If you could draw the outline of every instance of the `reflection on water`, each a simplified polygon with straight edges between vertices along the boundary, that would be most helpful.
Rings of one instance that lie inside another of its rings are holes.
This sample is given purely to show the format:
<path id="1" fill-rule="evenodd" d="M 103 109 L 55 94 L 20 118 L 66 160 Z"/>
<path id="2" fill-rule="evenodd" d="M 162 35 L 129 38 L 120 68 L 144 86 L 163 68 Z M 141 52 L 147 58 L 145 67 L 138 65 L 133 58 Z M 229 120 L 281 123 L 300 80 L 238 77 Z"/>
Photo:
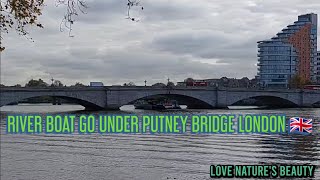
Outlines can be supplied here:
<path id="1" fill-rule="evenodd" d="M 71 105 L 52 106 L 48 105 L 25 105 L 1 107 L 1 179 L 132 179 L 209 179 L 209 165 L 214 164 L 281 164 L 285 163 L 294 164 L 310 164 L 317 165 L 315 179 L 320 179 L 320 162 L 319 130 L 320 109 L 293 109 L 271 110 L 187 110 L 158 112 L 139 110 L 134 110 L 132 106 L 123 107 L 121 112 L 85 112 L 81 106 Z M 126 135 L 122 134 L 114 135 L 102 135 L 98 134 L 86 135 L 75 134 L 71 135 L 48 135 L 44 134 L 38 135 L 5 135 L 5 119 L 7 114 L 22 113 L 28 113 L 38 112 L 42 113 L 85 114 L 91 113 L 98 114 L 105 113 L 120 114 L 135 113 L 141 115 L 145 113 L 159 113 L 168 114 L 172 113 L 187 114 L 226 114 L 285 113 L 288 117 L 295 116 L 300 116 L 314 119 L 314 132 L 312 136 L 290 135 L 260 135 L 256 134 L 246 135 L 229 134 L 197 135 L 186 134 L 180 135 Z"/>

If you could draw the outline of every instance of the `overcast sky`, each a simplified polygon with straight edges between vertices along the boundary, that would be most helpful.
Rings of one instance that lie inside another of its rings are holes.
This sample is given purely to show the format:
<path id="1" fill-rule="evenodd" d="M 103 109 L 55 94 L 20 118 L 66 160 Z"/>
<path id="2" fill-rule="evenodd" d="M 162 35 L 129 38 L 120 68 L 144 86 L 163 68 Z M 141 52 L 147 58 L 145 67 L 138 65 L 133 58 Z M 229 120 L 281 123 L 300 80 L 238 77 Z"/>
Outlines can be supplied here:
<path id="1" fill-rule="evenodd" d="M 19 37 L 14 30 L 6 35 L 3 42 L 7 49 L 1 54 L 1 83 L 8 85 L 20 84 L 24 85 L 28 80 L 41 78 L 50 84 L 50 77 L 60 80 L 65 84 L 70 85 L 78 81 L 88 85 L 90 81 L 101 81 L 106 85 L 121 84 L 131 81 L 138 85 L 143 85 L 146 79 L 149 85 L 158 82 L 166 82 L 168 77 L 174 82 L 181 81 L 188 77 L 198 78 L 219 78 L 223 76 L 240 78 L 246 76 L 252 79 L 257 73 L 257 41 L 271 38 L 283 28 L 297 20 L 298 15 L 312 12 L 320 13 L 320 0 L 262 0 L 141 0 L 145 10 L 131 12 L 141 21 L 133 22 L 126 19 L 126 0 L 87 0 L 87 14 L 82 14 L 78 16 L 72 31 L 73 38 L 68 36 L 68 32 L 59 32 L 60 23 L 66 7 L 55 7 L 54 2 L 48 0 L 39 21 L 44 24 L 44 29 L 32 28 L 29 35 L 36 41 L 32 42 L 23 37 Z"/>

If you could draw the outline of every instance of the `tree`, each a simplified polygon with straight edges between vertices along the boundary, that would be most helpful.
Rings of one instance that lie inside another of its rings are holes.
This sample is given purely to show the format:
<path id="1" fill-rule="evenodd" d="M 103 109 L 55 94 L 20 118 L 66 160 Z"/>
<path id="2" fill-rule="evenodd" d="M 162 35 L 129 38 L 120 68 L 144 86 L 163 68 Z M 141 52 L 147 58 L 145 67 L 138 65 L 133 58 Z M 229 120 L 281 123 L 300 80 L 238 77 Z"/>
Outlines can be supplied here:
<path id="1" fill-rule="evenodd" d="M 124 83 L 123 86 L 137 86 L 132 82 L 128 82 L 130 83 Z"/>
<path id="2" fill-rule="evenodd" d="M 192 78 L 188 78 L 184 80 L 186 86 L 193 86 L 194 82 L 194 79 Z"/>
<path id="3" fill-rule="evenodd" d="M 29 25 L 38 27 L 43 28 L 42 23 L 38 22 L 38 17 L 42 14 L 42 10 L 44 6 L 44 0 L 3 0 L 0 5 L 0 9 L 1 13 L 0 18 L 0 30 L 1 28 L 0 40 L 3 38 L 2 34 L 8 33 L 10 29 L 17 30 L 18 34 L 26 37 L 31 40 L 33 39 L 26 36 L 29 34 L 25 27 L 29 26 Z M 75 17 L 78 16 L 79 12 L 84 13 L 87 6 L 84 0 L 55 0 L 56 6 L 63 5 L 66 7 L 66 12 L 62 20 L 60 28 L 61 32 L 66 27 L 69 31 L 69 37 L 73 25 L 75 21 Z M 140 0 L 127 0 L 127 9 L 128 7 L 127 19 L 134 21 L 139 21 L 135 18 L 130 16 L 130 11 L 132 7 L 137 6 L 141 6 L 142 11 L 144 9 L 140 4 Z M 1 41 L 0 41 L 0 52 L 6 48 L 2 46 Z"/>
<path id="4" fill-rule="evenodd" d="M 194 79 L 192 78 L 188 78 L 184 80 L 184 82 L 189 83 L 195 82 L 194 81 Z"/>
<path id="5" fill-rule="evenodd" d="M 43 79 L 36 80 L 31 79 L 25 86 L 26 87 L 46 87 L 49 85 L 42 80 Z"/>
<path id="6" fill-rule="evenodd" d="M 71 86 L 78 87 L 85 87 L 85 85 L 79 82 L 78 82 L 74 85 Z"/>
<path id="7" fill-rule="evenodd" d="M 17 84 L 12 87 L 23 87 L 19 84 Z"/>
<path id="8" fill-rule="evenodd" d="M 156 83 L 151 86 L 155 87 L 163 87 L 167 86 L 163 83 Z"/>
<path id="9" fill-rule="evenodd" d="M 305 79 L 306 78 L 301 77 L 301 76 L 297 74 L 293 76 L 290 80 L 289 84 L 290 88 L 303 88 L 305 85 L 310 84 L 310 81 Z"/>
<path id="10" fill-rule="evenodd" d="M 1 1 L 0 10 L 1 11 L 0 20 L 1 35 L 0 37 L 2 41 L 2 33 L 8 33 L 10 29 L 14 29 L 21 35 L 25 36 L 29 33 L 25 30 L 26 25 L 35 25 L 42 28 L 42 24 L 37 21 L 38 16 L 42 15 L 41 10 L 44 4 L 44 0 L 8 0 L 4 1 Z M 4 48 L 0 43 L 0 51 L 4 50 Z"/>
<path id="11" fill-rule="evenodd" d="M 63 87 L 64 86 L 61 81 L 57 80 L 54 80 L 53 85 L 55 87 Z"/>
<path id="12" fill-rule="evenodd" d="M 172 82 L 168 82 L 167 85 L 167 87 L 174 87 L 176 85 Z"/>

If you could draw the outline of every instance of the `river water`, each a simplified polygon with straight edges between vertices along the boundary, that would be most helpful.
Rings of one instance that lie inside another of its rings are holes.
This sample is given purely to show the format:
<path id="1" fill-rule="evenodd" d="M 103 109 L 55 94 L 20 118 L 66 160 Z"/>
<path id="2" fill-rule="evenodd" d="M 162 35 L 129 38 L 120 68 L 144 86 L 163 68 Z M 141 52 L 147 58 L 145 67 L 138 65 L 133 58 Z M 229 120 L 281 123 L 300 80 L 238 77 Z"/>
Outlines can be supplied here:
<path id="1" fill-rule="evenodd" d="M 23 105 L 1 107 L 1 180 L 21 179 L 25 180 L 42 179 L 50 180 L 63 179 L 75 179 L 79 180 L 96 179 L 210 179 L 209 168 L 211 164 L 246 164 L 250 165 L 257 164 L 308 164 L 317 165 L 314 179 L 320 179 L 320 146 L 319 142 L 320 116 L 320 109 L 294 109 L 260 110 L 187 110 L 164 112 L 156 112 L 140 110 L 136 110 L 131 106 L 123 107 L 120 112 L 89 112 L 96 114 L 130 114 L 134 113 L 138 115 L 156 113 L 170 114 L 175 113 L 188 115 L 199 114 L 286 114 L 287 117 L 298 116 L 314 119 L 314 127 L 312 136 L 293 135 L 225 134 L 199 135 L 188 134 L 170 135 L 126 135 L 122 134 L 110 135 L 93 134 L 89 135 L 81 135 L 77 134 L 67 135 L 56 134 L 52 135 L 44 134 L 33 135 L 17 134 L 6 134 L 6 116 L 10 114 L 33 113 L 86 114 L 90 113 L 83 110 L 83 106 L 73 105 L 52 106 L 47 104 L 41 105 Z"/>

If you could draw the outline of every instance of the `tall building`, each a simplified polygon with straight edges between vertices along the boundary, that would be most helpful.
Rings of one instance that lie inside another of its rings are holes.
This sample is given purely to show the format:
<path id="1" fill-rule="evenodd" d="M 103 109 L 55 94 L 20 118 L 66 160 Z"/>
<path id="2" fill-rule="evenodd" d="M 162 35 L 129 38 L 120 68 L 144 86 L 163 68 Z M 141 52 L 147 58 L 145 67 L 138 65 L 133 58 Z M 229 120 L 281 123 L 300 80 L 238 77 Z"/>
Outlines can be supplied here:
<path id="1" fill-rule="evenodd" d="M 317 54 L 316 68 L 317 74 L 317 84 L 320 84 L 320 51 L 318 51 Z"/>
<path id="2" fill-rule="evenodd" d="M 266 87 L 283 88 L 287 88 L 289 85 L 292 78 L 298 77 L 307 82 L 315 82 L 319 81 L 319 69 L 317 69 L 317 14 L 312 13 L 310 14 L 300 15 L 297 21 L 289 25 L 270 39 L 258 42 L 258 74 L 257 76 L 260 86 Z"/>

